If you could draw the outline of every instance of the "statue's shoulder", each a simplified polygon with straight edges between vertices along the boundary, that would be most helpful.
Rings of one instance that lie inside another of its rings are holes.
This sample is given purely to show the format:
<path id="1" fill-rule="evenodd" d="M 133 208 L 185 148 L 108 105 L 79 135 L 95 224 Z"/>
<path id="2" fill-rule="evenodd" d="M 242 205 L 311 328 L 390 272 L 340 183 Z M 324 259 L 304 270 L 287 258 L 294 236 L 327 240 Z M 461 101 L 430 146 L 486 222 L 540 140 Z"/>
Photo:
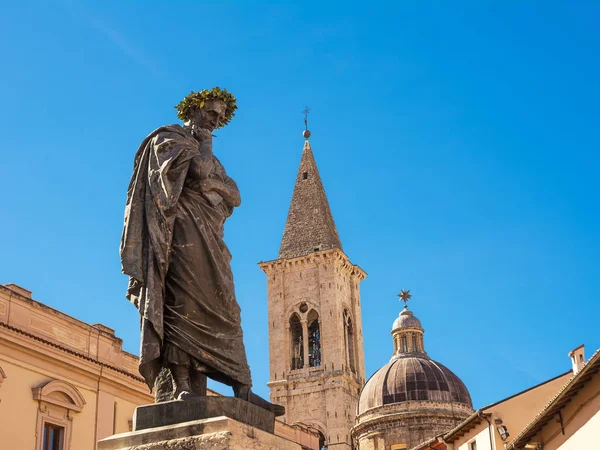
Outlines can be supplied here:
<path id="1" fill-rule="evenodd" d="M 185 128 L 178 124 L 172 124 L 159 127 L 153 131 L 147 136 L 145 140 L 148 141 L 155 138 L 164 139 L 169 139 L 178 138 L 189 139 L 193 138 L 192 136 Z"/>
<path id="2" fill-rule="evenodd" d="M 158 127 L 145 138 L 140 147 L 140 149 L 144 148 L 148 145 L 156 150 L 176 147 L 197 148 L 198 143 L 189 131 L 185 128 L 177 124 Z"/>
<path id="3" fill-rule="evenodd" d="M 155 152 L 163 152 L 178 148 L 196 148 L 198 144 L 190 133 L 183 127 L 177 124 L 173 124 L 159 127 L 149 134 L 141 143 L 136 154 L 136 160 L 143 158 L 148 151 Z"/>

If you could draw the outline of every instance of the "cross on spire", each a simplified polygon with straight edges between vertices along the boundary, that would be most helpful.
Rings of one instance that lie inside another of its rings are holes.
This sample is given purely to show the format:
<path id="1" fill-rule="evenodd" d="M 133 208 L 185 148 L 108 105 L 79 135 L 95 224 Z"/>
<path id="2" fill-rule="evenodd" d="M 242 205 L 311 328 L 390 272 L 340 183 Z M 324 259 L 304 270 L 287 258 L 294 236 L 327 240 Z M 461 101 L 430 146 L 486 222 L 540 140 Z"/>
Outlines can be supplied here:
<path id="1" fill-rule="evenodd" d="M 305 115 L 304 116 L 305 129 L 308 130 L 308 116 L 311 110 L 307 107 L 309 106 L 305 106 L 305 109 L 301 112 Z"/>
<path id="2" fill-rule="evenodd" d="M 308 128 L 308 116 L 311 110 L 310 110 L 307 105 L 304 110 L 302 112 L 304 115 L 305 130 L 303 132 L 303 137 L 308 140 L 309 137 L 310 139 L 311 133 Z"/>
<path id="3" fill-rule="evenodd" d="M 406 290 L 402 289 L 398 296 L 400 299 L 400 300 L 404 302 L 404 308 L 407 309 L 408 309 L 407 304 L 408 300 L 412 298 L 412 295 L 410 294 L 410 290 Z"/>

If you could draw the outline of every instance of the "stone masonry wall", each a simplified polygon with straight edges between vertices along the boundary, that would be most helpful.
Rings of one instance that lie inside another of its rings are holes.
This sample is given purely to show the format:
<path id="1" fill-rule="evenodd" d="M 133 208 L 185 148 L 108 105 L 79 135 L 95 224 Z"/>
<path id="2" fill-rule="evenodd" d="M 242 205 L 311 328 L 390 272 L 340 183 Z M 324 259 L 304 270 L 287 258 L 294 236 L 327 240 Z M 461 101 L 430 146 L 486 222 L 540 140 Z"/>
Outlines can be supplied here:
<path id="1" fill-rule="evenodd" d="M 340 250 L 329 250 L 290 260 L 279 260 L 260 264 L 267 276 L 270 352 L 270 378 L 271 400 L 286 407 L 285 423 L 300 422 L 315 428 L 325 435 L 327 444 L 333 449 L 349 449 L 351 444 L 350 430 L 353 426 L 359 393 L 365 378 L 359 291 L 358 286 L 366 274 L 356 266 L 352 265 Z M 291 370 L 291 335 L 289 327 L 289 320 L 294 311 L 304 322 L 312 309 L 319 314 L 322 356 L 321 366 Z M 348 309 L 353 322 L 355 355 L 356 363 L 354 373 L 348 366 L 347 352 L 344 341 L 343 309 Z"/>

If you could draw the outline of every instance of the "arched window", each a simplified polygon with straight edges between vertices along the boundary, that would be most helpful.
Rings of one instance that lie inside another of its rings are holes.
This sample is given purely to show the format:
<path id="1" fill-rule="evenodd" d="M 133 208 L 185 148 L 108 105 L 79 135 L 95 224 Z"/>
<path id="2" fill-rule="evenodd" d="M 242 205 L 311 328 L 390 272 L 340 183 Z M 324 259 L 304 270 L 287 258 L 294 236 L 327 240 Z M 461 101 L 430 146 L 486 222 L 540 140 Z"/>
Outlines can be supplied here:
<path id="1" fill-rule="evenodd" d="M 309 367 L 316 367 L 321 365 L 321 348 L 320 335 L 319 318 L 318 314 L 315 310 L 311 310 L 307 316 L 308 330 L 308 349 Z"/>
<path id="2" fill-rule="evenodd" d="M 64 381 L 52 380 L 32 389 L 33 399 L 38 402 L 36 437 L 36 450 L 41 450 L 59 448 L 70 449 L 73 415 L 81 411 L 85 405 L 85 399 L 76 387 Z"/>
<path id="3" fill-rule="evenodd" d="M 408 350 L 406 336 L 402 336 L 402 352 L 404 353 L 408 353 Z"/>
<path id="4" fill-rule="evenodd" d="M 420 351 L 418 347 L 417 338 L 414 334 L 412 337 L 412 351 L 414 352 L 418 352 Z"/>
<path id="5" fill-rule="evenodd" d="M 355 340 L 353 328 L 352 320 L 348 311 L 344 309 L 344 335 L 347 351 L 347 357 L 348 365 L 352 372 L 356 372 L 355 353 L 355 346 L 354 342 Z"/>
<path id="6" fill-rule="evenodd" d="M 291 370 L 300 369 L 304 367 L 304 360 L 303 349 L 304 347 L 301 322 L 297 314 L 293 314 L 290 319 L 289 324 L 290 334 Z"/>

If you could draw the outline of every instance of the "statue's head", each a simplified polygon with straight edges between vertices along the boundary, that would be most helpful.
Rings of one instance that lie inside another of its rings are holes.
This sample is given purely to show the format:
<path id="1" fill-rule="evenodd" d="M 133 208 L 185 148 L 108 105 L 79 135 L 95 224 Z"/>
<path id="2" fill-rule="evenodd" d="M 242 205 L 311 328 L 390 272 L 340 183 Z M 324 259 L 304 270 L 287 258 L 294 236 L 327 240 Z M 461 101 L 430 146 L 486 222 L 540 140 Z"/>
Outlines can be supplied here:
<path id="1" fill-rule="evenodd" d="M 186 122 L 193 126 L 195 128 L 203 128 L 212 131 L 219 127 L 223 118 L 225 117 L 226 109 L 226 105 L 223 101 L 215 99 L 216 100 L 207 100 L 202 107 L 193 106 L 190 110 Z"/>
<path id="2" fill-rule="evenodd" d="M 185 122 L 190 124 L 195 127 L 209 129 L 210 131 L 225 126 L 231 119 L 234 115 L 234 111 L 237 109 L 236 100 L 234 96 L 226 90 L 216 87 L 210 90 L 205 90 L 197 92 L 192 92 L 187 96 L 175 107 L 178 111 L 178 117 Z"/>

